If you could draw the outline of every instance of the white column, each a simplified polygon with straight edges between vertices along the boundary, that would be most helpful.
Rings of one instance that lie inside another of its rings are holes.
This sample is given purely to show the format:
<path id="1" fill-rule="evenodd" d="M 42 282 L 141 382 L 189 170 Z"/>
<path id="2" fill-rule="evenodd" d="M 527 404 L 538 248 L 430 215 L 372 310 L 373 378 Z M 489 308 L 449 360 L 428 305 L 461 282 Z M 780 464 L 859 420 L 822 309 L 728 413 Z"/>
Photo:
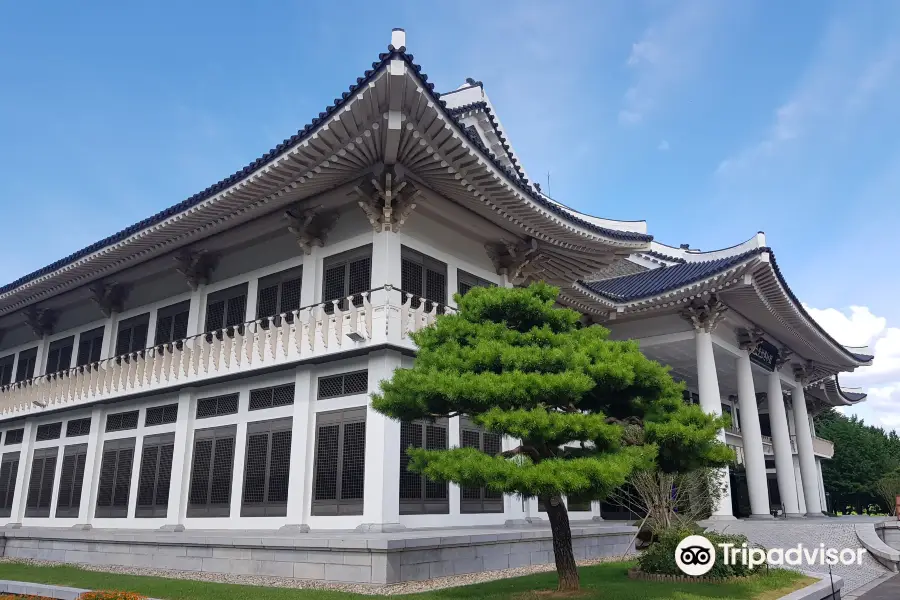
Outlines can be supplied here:
<path id="1" fill-rule="evenodd" d="M 786 516 L 791 517 L 800 517 L 800 512 L 793 466 L 793 456 L 791 448 L 789 430 L 780 377 L 777 370 L 768 374 L 767 401 L 775 456 L 776 476 L 779 492 Z"/>
<path id="2" fill-rule="evenodd" d="M 795 454 L 792 458 L 793 464 L 795 483 L 795 487 L 797 491 L 799 511 L 801 515 L 805 515 L 807 511 L 804 492 L 802 485 L 802 478 L 800 470 L 798 457 Z"/>
<path id="3" fill-rule="evenodd" d="M 819 477 L 818 478 L 818 486 L 820 494 L 820 505 L 823 512 L 828 510 L 827 503 L 827 497 L 825 492 L 824 483 L 824 479 L 822 471 L 822 460 L 817 458 L 816 461 L 817 469 Z"/>
<path id="4" fill-rule="evenodd" d="M 115 356 L 115 340 L 117 332 L 117 328 L 119 313 L 115 311 L 112 311 L 105 324 L 101 346 L 101 359 L 113 357 Z"/>
<path id="5" fill-rule="evenodd" d="M 33 373 L 33 377 L 37 377 L 44 374 L 44 369 L 48 351 L 48 340 L 46 335 L 41 337 L 38 343 L 34 369 Z"/>
<path id="6" fill-rule="evenodd" d="M 80 337 L 81 333 L 80 332 L 73 335 L 73 351 L 71 352 L 70 363 L 68 368 L 75 368 L 77 363 L 78 354 L 78 350 L 80 342 Z"/>
<path id="7" fill-rule="evenodd" d="M 812 435 L 810 430 L 804 390 L 802 383 L 798 381 L 792 393 L 792 403 L 796 434 L 796 439 L 804 496 L 807 506 L 807 516 L 819 516 L 822 512 L 822 506 L 819 499 L 818 480 L 818 475 L 812 441 Z"/>
<path id="8" fill-rule="evenodd" d="M 160 529 L 174 531 L 183 531 L 188 499 L 193 443 L 193 428 L 195 415 L 193 410 L 192 399 L 193 394 L 191 389 L 183 389 L 179 392 L 178 405 L 178 418 L 176 422 L 172 468 L 170 479 L 170 487 L 167 511 L 167 524 Z"/>
<path id="9" fill-rule="evenodd" d="M 749 352 L 742 348 L 740 357 L 736 360 L 739 404 L 741 415 L 741 423 L 747 481 L 751 507 L 751 518 L 770 518 L 768 488 L 759 417 Z"/>
<path id="10" fill-rule="evenodd" d="M 253 278 L 248 281 L 244 322 L 248 322 L 256 319 L 258 296 L 258 290 L 259 278 Z"/>
<path id="11" fill-rule="evenodd" d="M 461 515 L 461 494 L 459 485 L 451 482 L 448 486 L 449 515 Z M 448 448 L 461 447 L 461 438 L 460 417 L 453 417 L 448 420 Z M 504 495 L 504 510 L 507 511 L 509 497 Z"/>
<path id="12" fill-rule="evenodd" d="M 322 285 L 318 272 L 321 259 L 321 255 L 319 247 L 313 246 L 304 258 L 302 268 L 302 280 L 300 306 L 305 307 L 311 306 L 317 302 Z"/>
<path id="13" fill-rule="evenodd" d="M 91 529 L 96 503 L 99 479 L 100 465 L 102 458 L 102 433 L 105 427 L 105 410 L 103 406 L 94 406 L 91 415 L 91 422 L 87 445 L 85 468 L 83 479 L 82 493 L 79 510 L 79 521 L 75 528 L 82 529 Z"/>
<path id="14" fill-rule="evenodd" d="M 155 346 L 155 341 L 158 318 L 158 309 L 154 309 L 149 312 L 147 337 L 145 344 L 147 348 Z"/>
<path id="15" fill-rule="evenodd" d="M 32 459 L 34 443 L 34 430 L 33 421 L 29 420 L 24 424 L 23 441 L 20 448 L 19 461 L 19 466 L 16 476 L 15 489 L 13 498 L 11 514 L 9 520 L 9 526 L 21 526 L 24 514 L 27 495 L 27 487 L 32 464 Z"/>
<path id="16" fill-rule="evenodd" d="M 199 284 L 196 290 L 191 291 L 188 316 L 187 333 L 188 337 L 202 333 L 204 328 L 203 317 L 203 304 L 205 297 L 206 284 Z"/>
<path id="17" fill-rule="evenodd" d="M 400 422 L 389 418 L 375 411 L 370 404 L 367 409 L 366 424 L 366 447 L 363 524 L 359 526 L 360 530 L 377 532 L 397 530 L 405 528 L 399 523 L 400 427 Z M 401 355 L 390 350 L 369 355 L 369 393 L 375 393 L 379 388 L 379 382 L 390 377 L 395 369 L 401 366 Z"/>
<path id="18" fill-rule="evenodd" d="M 718 381 L 711 333 L 701 326 L 695 329 L 695 340 L 698 382 L 698 391 L 700 399 L 700 405 L 704 412 L 717 416 L 721 416 L 721 397 Z M 732 508 L 729 469 L 725 467 L 718 471 L 722 487 L 722 495 L 718 504 L 710 517 L 715 520 L 729 520 L 734 519 Z M 718 437 L 721 442 L 725 443 L 725 430 L 719 430 Z"/>
<path id="19" fill-rule="evenodd" d="M 295 384 L 294 411 L 292 421 L 292 429 L 289 489 L 287 509 L 287 524 L 279 529 L 286 533 L 310 531 L 309 518 L 311 512 L 312 480 L 315 434 L 315 420 L 314 379 L 311 366 L 305 365 L 297 368 L 295 372 Z M 304 266 L 304 277 L 307 270 Z"/>
<path id="20" fill-rule="evenodd" d="M 235 444 L 233 462 L 233 469 L 230 504 L 230 518 L 240 518 L 242 504 L 245 462 L 247 439 L 247 428 L 246 407 L 249 400 L 244 398 L 242 393 L 239 401 L 243 406 L 243 417 L 236 424 Z"/>

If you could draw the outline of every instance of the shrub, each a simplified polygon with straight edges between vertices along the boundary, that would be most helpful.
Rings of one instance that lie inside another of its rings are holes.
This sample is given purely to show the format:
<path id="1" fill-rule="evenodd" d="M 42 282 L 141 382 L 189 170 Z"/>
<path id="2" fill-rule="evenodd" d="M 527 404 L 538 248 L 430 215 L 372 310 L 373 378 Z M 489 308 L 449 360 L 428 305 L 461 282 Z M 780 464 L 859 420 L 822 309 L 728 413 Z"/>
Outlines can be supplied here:
<path id="1" fill-rule="evenodd" d="M 99 590 L 97 591 L 93 591 L 85 592 L 78 596 L 78 600 L 146 600 L 145 596 L 133 592 L 109 590 Z"/>
<path id="2" fill-rule="evenodd" d="M 675 561 L 675 550 L 681 540 L 688 536 L 700 533 L 698 527 L 689 527 L 671 528 L 660 533 L 658 541 L 642 552 L 638 559 L 641 571 L 654 574 L 683 575 Z M 748 539 L 742 535 L 711 532 L 701 533 L 716 547 L 716 561 L 711 571 L 703 577 L 724 578 L 750 575 L 754 572 L 741 563 L 725 565 L 724 560 L 724 551 L 718 544 L 733 544 L 739 548 L 744 544 L 748 544 Z"/>

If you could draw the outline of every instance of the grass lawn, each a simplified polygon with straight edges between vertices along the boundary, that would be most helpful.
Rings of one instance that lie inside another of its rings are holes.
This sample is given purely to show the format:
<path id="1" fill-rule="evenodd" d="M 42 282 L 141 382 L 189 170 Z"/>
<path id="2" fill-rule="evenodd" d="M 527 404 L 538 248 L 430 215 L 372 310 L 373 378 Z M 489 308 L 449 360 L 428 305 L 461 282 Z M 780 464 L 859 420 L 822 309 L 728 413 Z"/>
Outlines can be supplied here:
<path id="1" fill-rule="evenodd" d="M 365 600 L 373 597 L 335 591 L 268 588 L 105 573 L 84 570 L 71 566 L 37 566 L 6 562 L 0 564 L 0 579 L 52 584 L 82 588 L 126 590 L 161 599 L 184 600 Z M 696 600 L 713 599 L 754 600 L 774 600 L 811 582 L 810 578 L 788 571 L 774 571 L 745 582 L 725 584 L 681 584 L 633 581 L 627 578 L 627 570 L 634 563 L 609 563 L 580 569 L 583 593 L 577 597 L 617 600 Z M 555 597 L 556 575 L 552 572 L 406 596 L 411 600 L 536 600 Z"/>

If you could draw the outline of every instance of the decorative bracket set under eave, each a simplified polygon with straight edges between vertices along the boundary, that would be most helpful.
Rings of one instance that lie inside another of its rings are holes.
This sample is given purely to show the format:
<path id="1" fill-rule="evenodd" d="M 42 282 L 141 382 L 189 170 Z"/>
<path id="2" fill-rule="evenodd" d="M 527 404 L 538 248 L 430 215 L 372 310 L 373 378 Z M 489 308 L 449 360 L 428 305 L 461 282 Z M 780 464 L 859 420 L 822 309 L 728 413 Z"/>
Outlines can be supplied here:
<path id="1" fill-rule="evenodd" d="M 288 223 L 287 230 L 294 235 L 298 244 L 306 255 L 310 254 L 313 247 L 324 247 L 328 233 L 336 226 L 339 216 L 339 212 L 335 210 L 326 211 L 322 205 L 303 209 L 298 206 L 285 211 L 284 216 Z"/>
<path id="2" fill-rule="evenodd" d="M 511 283 L 519 283 L 529 275 L 535 275 L 540 271 L 536 268 L 536 261 L 540 255 L 538 241 L 532 237 L 527 240 L 510 241 L 506 240 L 499 242 L 485 244 L 485 249 L 496 270 L 497 274 L 507 276 Z"/>
<path id="3" fill-rule="evenodd" d="M 41 309 L 34 305 L 26 307 L 24 312 L 24 316 L 26 323 L 37 338 L 41 338 L 52 333 L 57 320 L 57 315 L 56 311 L 49 309 Z"/>
<path id="4" fill-rule="evenodd" d="M 397 174 L 393 168 L 386 168 L 383 172 L 375 174 L 366 182 L 365 181 L 354 187 L 353 192 L 358 198 L 357 203 L 364 212 L 373 228 L 377 232 L 391 231 L 398 232 L 416 207 L 422 195 L 413 182 Z"/>
<path id="5" fill-rule="evenodd" d="M 97 281 L 90 285 L 89 289 L 93 300 L 105 317 L 109 318 L 113 312 L 122 312 L 125 302 L 132 288 L 132 284 L 118 283 L 106 283 L 102 281 Z"/>
<path id="6" fill-rule="evenodd" d="M 194 250 L 185 248 L 178 252 L 174 258 L 177 264 L 176 269 L 180 274 L 184 276 L 188 284 L 192 291 L 196 291 L 200 285 L 208 283 L 210 276 L 212 272 L 218 264 L 219 256 L 211 252 L 203 250 Z"/>

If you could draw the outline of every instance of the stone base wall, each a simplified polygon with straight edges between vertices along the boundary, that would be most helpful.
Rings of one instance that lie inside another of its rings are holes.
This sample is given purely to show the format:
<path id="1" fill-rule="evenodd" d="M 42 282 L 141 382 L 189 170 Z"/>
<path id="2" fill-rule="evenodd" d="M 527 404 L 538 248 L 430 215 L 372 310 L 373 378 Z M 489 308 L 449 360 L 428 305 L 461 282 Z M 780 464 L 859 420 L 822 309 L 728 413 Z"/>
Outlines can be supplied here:
<path id="1" fill-rule="evenodd" d="M 425 530 L 366 536 L 335 532 L 328 538 L 314 537 L 310 534 L 277 535 L 268 531 L 269 537 L 230 537 L 219 532 L 215 536 L 192 532 L 175 533 L 48 530 L 30 528 L 0 532 L 5 538 L 4 556 L 93 565 L 115 565 L 230 574 L 257 575 L 352 583 L 385 584 L 533 565 L 554 563 L 552 539 L 548 530 L 526 530 L 480 534 L 474 530 L 460 529 L 451 534 L 441 529 L 441 537 L 423 537 Z M 630 549 L 635 528 L 626 526 L 600 526 L 573 530 L 573 543 L 576 560 L 621 555 Z"/>

